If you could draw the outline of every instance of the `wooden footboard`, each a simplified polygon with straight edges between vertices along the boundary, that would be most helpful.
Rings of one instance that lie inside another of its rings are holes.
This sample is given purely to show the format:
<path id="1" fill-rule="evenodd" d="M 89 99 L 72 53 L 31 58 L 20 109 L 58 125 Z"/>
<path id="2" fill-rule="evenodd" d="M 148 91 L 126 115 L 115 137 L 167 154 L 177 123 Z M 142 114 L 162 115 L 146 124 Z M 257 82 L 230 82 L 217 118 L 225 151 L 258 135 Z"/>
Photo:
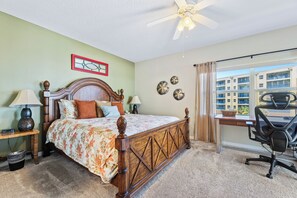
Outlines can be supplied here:
<path id="1" fill-rule="evenodd" d="M 125 133 L 127 123 L 124 117 L 120 117 L 117 122 L 118 129 L 120 133 L 116 139 L 116 148 L 119 152 L 118 161 L 118 174 L 112 183 L 118 187 L 118 192 L 116 197 L 130 197 L 170 162 L 182 151 L 190 148 L 189 129 L 189 112 L 187 108 L 185 110 L 186 115 L 185 119 L 172 123 L 141 133 L 131 136 L 126 136 Z"/>

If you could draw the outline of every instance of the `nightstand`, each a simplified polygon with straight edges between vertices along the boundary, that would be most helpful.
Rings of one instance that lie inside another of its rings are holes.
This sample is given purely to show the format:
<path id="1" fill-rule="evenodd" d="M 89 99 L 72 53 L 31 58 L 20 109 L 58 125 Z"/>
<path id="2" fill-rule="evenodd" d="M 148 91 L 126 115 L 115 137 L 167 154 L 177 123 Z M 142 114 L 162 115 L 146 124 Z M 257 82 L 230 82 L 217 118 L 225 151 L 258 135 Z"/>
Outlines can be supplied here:
<path id="1" fill-rule="evenodd" d="M 32 158 L 34 159 L 34 163 L 37 164 L 39 163 L 38 158 L 38 142 L 39 130 L 33 129 L 35 130 L 23 132 L 16 132 L 9 134 L 0 134 L 0 140 L 9 139 L 13 138 L 24 137 L 29 136 L 31 140 L 31 146 Z"/>

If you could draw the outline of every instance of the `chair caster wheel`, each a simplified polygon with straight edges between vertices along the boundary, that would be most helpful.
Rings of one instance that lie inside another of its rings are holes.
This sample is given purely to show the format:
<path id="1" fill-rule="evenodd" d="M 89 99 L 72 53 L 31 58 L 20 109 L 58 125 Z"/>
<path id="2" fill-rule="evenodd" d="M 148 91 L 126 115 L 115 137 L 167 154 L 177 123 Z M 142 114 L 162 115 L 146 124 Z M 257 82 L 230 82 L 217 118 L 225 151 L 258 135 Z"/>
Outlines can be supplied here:
<path id="1" fill-rule="evenodd" d="M 245 163 L 246 165 L 250 165 L 249 161 L 246 161 Z"/>
<path id="2" fill-rule="evenodd" d="M 268 178 L 273 179 L 273 178 L 272 174 L 269 174 L 269 173 L 265 176 Z"/>

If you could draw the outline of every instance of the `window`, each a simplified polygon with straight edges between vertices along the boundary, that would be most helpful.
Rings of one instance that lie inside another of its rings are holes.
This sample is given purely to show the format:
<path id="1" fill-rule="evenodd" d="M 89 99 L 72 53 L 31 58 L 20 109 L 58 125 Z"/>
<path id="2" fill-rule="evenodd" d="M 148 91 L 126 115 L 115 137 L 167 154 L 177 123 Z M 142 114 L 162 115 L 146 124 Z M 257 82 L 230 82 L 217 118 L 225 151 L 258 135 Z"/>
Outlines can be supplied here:
<path id="1" fill-rule="evenodd" d="M 225 80 L 220 80 L 222 81 L 217 81 L 217 87 L 221 86 L 225 86 Z"/>
<path id="2" fill-rule="evenodd" d="M 227 80 L 227 83 L 230 83 L 230 80 Z"/>
<path id="3" fill-rule="evenodd" d="M 268 73 L 267 76 L 267 80 L 274 80 L 279 79 L 290 78 L 290 71 L 280 71 L 278 72 L 272 73 Z"/>
<path id="4" fill-rule="evenodd" d="M 279 80 L 267 82 L 267 88 L 272 88 L 270 89 L 275 88 L 279 88 L 290 87 L 290 79 L 286 80 Z"/>
<path id="5" fill-rule="evenodd" d="M 224 84 L 224 89 L 217 89 L 217 93 L 223 94 L 227 94 L 229 96 L 227 101 L 223 101 L 229 103 L 225 105 L 217 106 L 216 113 L 221 115 L 221 110 L 225 110 L 231 107 L 237 111 L 239 115 L 248 115 L 254 112 L 254 107 L 260 104 L 259 98 L 263 94 L 269 92 L 279 92 L 290 91 L 296 93 L 297 87 L 297 63 L 287 63 L 287 64 L 259 67 L 238 70 L 220 71 L 217 72 L 217 84 L 224 79 L 229 79 L 233 80 L 232 87 L 227 86 L 227 90 Z M 296 113 L 295 110 L 289 110 L 286 112 L 281 114 L 276 110 L 265 110 L 265 114 L 269 116 L 295 116 Z M 217 102 L 221 98 L 217 98 Z"/>
<path id="6" fill-rule="evenodd" d="M 225 98 L 225 94 L 217 94 L 217 98 Z"/>

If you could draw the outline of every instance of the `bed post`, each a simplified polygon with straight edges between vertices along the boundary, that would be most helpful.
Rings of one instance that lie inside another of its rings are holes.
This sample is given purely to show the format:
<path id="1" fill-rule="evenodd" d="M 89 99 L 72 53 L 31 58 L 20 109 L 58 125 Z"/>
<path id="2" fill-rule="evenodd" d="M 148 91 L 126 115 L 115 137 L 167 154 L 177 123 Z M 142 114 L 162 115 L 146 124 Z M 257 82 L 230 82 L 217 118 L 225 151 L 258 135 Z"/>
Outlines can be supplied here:
<path id="1" fill-rule="evenodd" d="M 127 123 L 126 119 L 122 116 L 120 116 L 120 117 L 117 121 L 117 125 L 119 133 L 119 134 L 116 139 L 115 146 L 118 151 L 118 193 L 116 194 L 116 198 L 125 198 L 129 197 L 128 189 L 129 187 L 129 170 L 127 166 L 128 166 L 128 155 L 127 151 L 129 147 L 129 140 L 126 134 L 125 134 Z"/>
<path id="2" fill-rule="evenodd" d="M 186 124 L 186 133 L 187 145 L 188 143 L 187 149 L 190 149 L 191 147 L 190 136 L 189 123 L 190 121 L 189 112 L 188 108 L 185 108 L 185 115 L 186 113 L 185 119 L 187 119 Z"/>
<path id="3" fill-rule="evenodd" d="M 120 89 L 120 96 L 121 102 L 124 98 L 124 95 L 123 94 L 124 90 L 122 89 Z"/>
<path id="4" fill-rule="evenodd" d="M 49 125 L 49 100 L 50 92 L 49 88 L 50 86 L 50 82 L 46 80 L 43 83 L 44 88 L 42 96 L 43 96 L 43 115 L 44 115 L 43 119 L 42 138 L 42 142 L 43 156 L 49 156 L 50 152 L 50 150 L 49 145 L 45 143 L 46 141 L 46 135 Z"/>

